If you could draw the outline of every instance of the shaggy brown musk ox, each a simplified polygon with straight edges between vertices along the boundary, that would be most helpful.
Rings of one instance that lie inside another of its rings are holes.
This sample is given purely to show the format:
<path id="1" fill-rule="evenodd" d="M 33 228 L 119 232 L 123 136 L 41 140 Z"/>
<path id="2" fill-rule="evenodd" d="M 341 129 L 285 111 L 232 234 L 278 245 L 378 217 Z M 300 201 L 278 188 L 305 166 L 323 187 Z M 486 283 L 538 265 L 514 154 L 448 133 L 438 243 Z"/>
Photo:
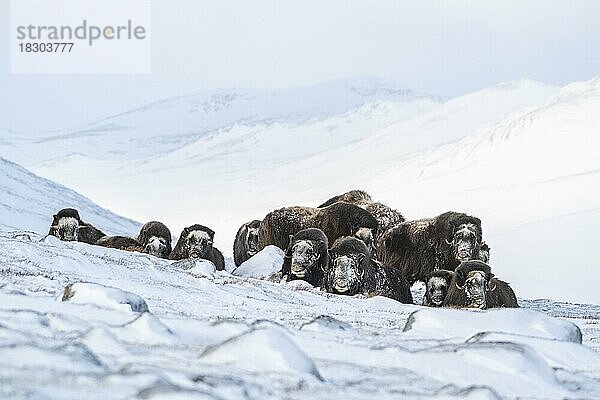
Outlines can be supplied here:
<path id="1" fill-rule="evenodd" d="M 283 276 L 287 276 L 287 281 L 296 280 L 304 280 L 316 287 L 322 287 L 323 283 L 323 278 L 328 266 L 328 240 L 324 233 L 320 229 L 314 228 L 309 228 L 301 231 L 290 237 L 289 244 L 285 253 L 283 266 L 281 271 Z"/>
<path id="2" fill-rule="evenodd" d="M 329 252 L 330 260 L 325 279 L 326 290 L 331 293 L 347 295 L 363 294 L 368 295 L 381 295 L 409 305 L 413 302 L 409 284 L 399 270 L 385 266 L 371 258 L 371 254 L 365 243 L 354 237 L 344 237 L 336 240 Z"/>
<path id="3" fill-rule="evenodd" d="M 90 244 L 94 244 L 101 238 L 107 235 L 92 225 L 81 220 L 79 213 L 76 209 L 70 208 L 66 208 L 61 210 L 53 216 L 53 220 L 49 230 L 49 234 L 58 238 L 64 241 L 77 241 Z"/>
<path id="4" fill-rule="evenodd" d="M 373 244 L 375 245 L 380 236 L 393 226 L 405 221 L 404 216 L 398 211 L 382 203 L 374 201 L 370 195 L 366 191 L 360 190 L 352 190 L 340 195 L 334 196 L 319 206 L 318 208 L 326 207 L 341 201 L 357 205 L 366 210 L 374 216 L 378 222 L 379 229 L 378 232 L 378 236 Z M 364 241 L 363 237 L 358 238 Z"/>
<path id="5" fill-rule="evenodd" d="M 180 260 L 190 258 L 204 259 L 213 262 L 217 270 L 225 270 L 225 264 L 223 254 L 217 248 L 213 247 L 213 243 L 215 232 L 211 229 L 202 225 L 196 224 L 191 226 L 184 228 L 175 247 L 170 254 L 169 259 L 174 260 Z"/>
<path id="6" fill-rule="evenodd" d="M 142 247 L 144 252 L 160 258 L 168 258 L 172 250 L 172 238 L 170 230 L 168 229 L 166 225 L 158 221 L 150 221 L 142 226 L 136 239 Z"/>
<path id="7" fill-rule="evenodd" d="M 298 206 L 281 208 L 271 212 L 261 222 L 259 230 L 259 248 L 261 249 L 268 245 L 274 245 L 285 251 L 288 244 L 290 235 L 294 235 L 303 229 L 316 228 L 323 230 L 330 244 L 340 237 L 353 235 L 363 228 L 369 229 L 375 238 L 378 230 L 377 220 L 367 211 L 356 205 L 343 202 L 338 202 L 324 208 L 314 208 Z"/>
<path id="8" fill-rule="evenodd" d="M 254 220 L 243 224 L 238 230 L 234 242 L 233 248 L 234 262 L 237 267 L 256 254 L 259 250 L 258 232 L 261 221 L 259 220 Z"/>
<path id="9" fill-rule="evenodd" d="M 478 308 L 482 309 L 508 307 L 512 308 L 519 307 L 516 296 L 514 292 L 507 282 L 495 278 L 491 272 L 491 268 L 484 262 L 477 260 L 462 262 L 456 269 L 451 283 L 443 303 L 444 306 L 453 307 Z"/>
<path id="10" fill-rule="evenodd" d="M 432 271 L 440 269 L 453 270 L 458 266 L 460 262 L 478 258 L 482 239 L 481 221 L 477 218 L 466 214 L 454 212 L 446 212 L 434 218 L 430 218 L 404 222 L 389 230 L 382 235 L 378 244 L 378 259 L 386 265 L 397 268 L 404 274 L 411 283 L 419 280 L 424 282 L 427 277 Z"/>

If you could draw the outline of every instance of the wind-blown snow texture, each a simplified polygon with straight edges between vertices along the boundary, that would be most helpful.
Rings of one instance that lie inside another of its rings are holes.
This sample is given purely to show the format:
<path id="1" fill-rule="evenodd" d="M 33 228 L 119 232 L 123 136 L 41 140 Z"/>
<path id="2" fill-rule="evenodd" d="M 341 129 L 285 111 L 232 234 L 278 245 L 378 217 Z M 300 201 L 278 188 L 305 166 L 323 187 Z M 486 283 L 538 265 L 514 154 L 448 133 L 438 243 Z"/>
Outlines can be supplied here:
<path id="1" fill-rule="evenodd" d="M 306 286 L 273 283 L 217 272 L 216 277 L 201 277 L 152 256 L 29 235 L 0 231 L 0 398 L 103 399 L 147 398 L 254 399 L 340 399 L 383 398 L 484 399 L 517 398 L 548 399 L 600 399 L 600 355 L 590 347 L 597 348 L 599 307 L 570 305 L 551 302 L 523 302 L 529 310 L 468 311 L 426 308 L 402 304 L 383 297 L 368 298 L 331 295 Z"/>

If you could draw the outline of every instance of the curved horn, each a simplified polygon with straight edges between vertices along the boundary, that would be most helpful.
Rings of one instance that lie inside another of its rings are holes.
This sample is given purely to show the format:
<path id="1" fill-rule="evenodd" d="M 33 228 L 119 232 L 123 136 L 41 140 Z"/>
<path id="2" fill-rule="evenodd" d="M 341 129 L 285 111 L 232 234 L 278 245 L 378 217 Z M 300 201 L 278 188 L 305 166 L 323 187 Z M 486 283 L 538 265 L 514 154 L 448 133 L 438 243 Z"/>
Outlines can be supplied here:
<path id="1" fill-rule="evenodd" d="M 459 286 L 457 282 L 455 282 L 455 285 L 457 289 L 461 291 L 464 290 L 464 286 Z"/>
<path id="2" fill-rule="evenodd" d="M 497 284 L 494 282 L 490 280 L 490 282 L 488 284 L 488 288 L 490 291 L 494 291 L 497 287 Z M 493 283 L 493 288 L 492 286 Z"/>
<path id="3" fill-rule="evenodd" d="M 453 243 L 453 242 L 447 240 L 449 239 L 444 239 L 446 243 L 447 244 L 451 246 Z"/>

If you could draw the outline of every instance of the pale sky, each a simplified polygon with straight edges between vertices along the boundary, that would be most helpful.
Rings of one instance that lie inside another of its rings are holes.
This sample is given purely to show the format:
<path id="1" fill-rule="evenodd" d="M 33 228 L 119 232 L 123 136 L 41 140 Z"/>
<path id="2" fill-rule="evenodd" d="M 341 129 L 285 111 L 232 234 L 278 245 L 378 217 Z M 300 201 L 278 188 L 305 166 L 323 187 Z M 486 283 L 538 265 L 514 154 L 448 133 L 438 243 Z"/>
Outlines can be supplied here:
<path id="1" fill-rule="evenodd" d="M 10 28 L 9 0 L 0 0 L 0 127 L 18 131 L 62 129 L 79 125 L 162 98 L 193 93 L 207 89 L 230 87 L 279 88 L 308 85 L 327 80 L 361 76 L 374 76 L 398 82 L 414 90 L 448 98 L 506 80 L 525 78 L 557 84 L 589 79 L 600 74 L 600 0 L 569 1 L 541 0 L 462 1 L 306 0 L 291 1 L 283 0 L 165 0 L 152 2 L 152 73 L 144 75 L 11 75 L 8 47 Z"/>

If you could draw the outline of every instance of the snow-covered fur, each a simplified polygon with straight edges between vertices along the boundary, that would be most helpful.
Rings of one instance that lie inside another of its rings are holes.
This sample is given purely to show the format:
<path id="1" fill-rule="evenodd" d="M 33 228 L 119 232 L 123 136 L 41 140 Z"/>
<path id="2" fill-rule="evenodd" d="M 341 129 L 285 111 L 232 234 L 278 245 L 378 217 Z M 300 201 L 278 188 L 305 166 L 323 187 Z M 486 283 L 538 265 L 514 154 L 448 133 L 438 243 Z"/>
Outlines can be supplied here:
<path id="1" fill-rule="evenodd" d="M 409 283 L 397 269 L 387 267 L 371 258 L 370 252 L 364 242 L 354 237 L 344 237 L 337 240 L 330 250 L 330 261 L 325 280 L 325 287 L 328 292 L 347 295 L 364 294 L 370 296 L 381 295 L 403 303 L 412 304 L 412 298 Z"/>
<path id="2" fill-rule="evenodd" d="M 94 244 L 101 238 L 105 236 L 103 232 L 91 225 L 81 220 L 79 213 L 76 209 L 70 208 L 66 208 L 59 211 L 57 214 L 53 215 L 53 220 L 49 230 L 49 234 L 58 238 L 64 241 L 77 241 L 90 244 Z"/>
<path id="3" fill-rule="evenodd" d="M 472 260 L 461 263 L 456 269 L 454 275 L 443 304 L 445 306 L 456 307 L 477 308 L 481 309 L 507 307 L 518 307 L 516 296 L 509 284 L 494 277 L 490 267 L 484 262 L 477 260 Z"/>
<path id="4" fill-rule="evenodd" d="M 432 271 L 440 269 L 454 270 L 461 262 L 478 258 L 482 239 L 481 222 L 478 218 L 461 213 L 453 212 L 447 212 L 434 218 L 430 218 L 404 222 L 384 233 L 378 243 L 378 259 L 385 264 L 400 269 L 411 283 L 419 280 L 424 282 Z"/>
<path id="5" fill-rule="evenodd" d="M 333 197 L 328 200 L 319 206 L 320 209 L 341 201 L 357 205 L 366 210 L 374 216 L 378 222 L 379 228 L 379 236 L 383 235 L 390 228 L 400 223 L 405 221 L 404 216 L 398 211 L 382 203 L 374 201 L 368 193 L 362 190 L 353 190 Z"/>
<path id="6" fill-rule="evenodd" d="M 367 211 L 356 205 L 343 202 L 338 202 L 324 208 L 315 208 L 296 206 L 283 208 L 273 211 L 267 215 L 260 225 L 259 234 L 259 244 L 261 249 L 268 245 L 275 245 L 285 250 L 288 244 L 290 235 L 294 235 L 304 229 L 311 228 L 320 228 L 328 238 L 329 243 L 333 243 L 338 238 L 355 234 L 360 228 L 369 228 L 375 237 L 378 231 L 378 224 L 376 219 Z"/>
<path id="7" fill-rule="evenodd" d="M 184 228 L 175 247 L 171 253 L 168 259 L 176 260 L 180 260 L 188 258 L 197 258 L 209 260 L 215 264 L 217 270 L 225 270 L 225 265 L 224 258 L 221 252 L 213 246 L 215 232 L 211 229 L 202 225 L 197 224 Z"/>
<path id="8" fill-rule="evenodd" d="M 238 230 L 234 242 L 233 248 L 234 262 L 237 267 L 254 255 L 259 251 L 258 232 L 261 221 L 259 220 L 254 220 L 243 224 Z"/>
<path id="9" fill-rule="evenodd" d="M 442 270 L 438 270 L 429 274 L 426 283 L 425 293 L 423 297 L 422 305 L 432 307 L 441 307 L 445 298 L 454 275 L 454 271 Z"/>
<path id="10" fill-rule="evenodd" d="M 328 240 L 324 233 L 320 229 L 314 228 L 309 228 L 301 231 L 290 237 L 289 244 L 286 251 L 282 268 L 282 276 L 287 276 L 287 281 L 296 280 L 304 280 L 316 287 L 322 287 L 324 274 L 328 266 Z"/>
<path id="11" fill-rule="evenodd" d="M 98 240 L 95 244 L 99 246 L 111 248 L 128 251 L 132 251 L 143 252 L 143 246 L 135 239 L 129 237 L 121 236 L 104 236 Z"/>
<path id="12" fill-rule="evenodd" d="M 170 230 L 168 229 L 166 225 L 158 221 L 150 221 L 142 226 L 136 239 L 142 247 L 144 252 L 160 258 L 168 258 L 172 250 L 172 238 Z"/>

